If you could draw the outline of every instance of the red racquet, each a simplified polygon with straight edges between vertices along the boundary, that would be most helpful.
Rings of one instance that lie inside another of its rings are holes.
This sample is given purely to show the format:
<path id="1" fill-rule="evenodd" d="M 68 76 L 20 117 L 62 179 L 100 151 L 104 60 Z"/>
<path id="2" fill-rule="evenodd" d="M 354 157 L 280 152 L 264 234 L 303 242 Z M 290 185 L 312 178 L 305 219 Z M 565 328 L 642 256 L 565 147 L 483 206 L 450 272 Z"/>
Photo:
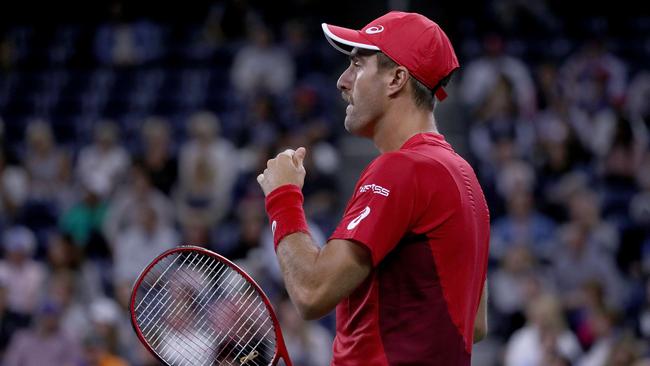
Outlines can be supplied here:
<path id="1" fill-rule="evenodd" d="M 144 270 L 137 280 L 132 291 L 130 309 L 132 325 L 140 340 L 150 352 L 166 365 L 173 366 L 230 365 L 243 366 L 276 365 L 281 357 L 288 366 L 292 365 L 282 336 L 278 320 L 266 295 L 249 275 L 224 257 L 203 248 L 191 246 L 183 246 L 166 251 L 153 260 Z"/>

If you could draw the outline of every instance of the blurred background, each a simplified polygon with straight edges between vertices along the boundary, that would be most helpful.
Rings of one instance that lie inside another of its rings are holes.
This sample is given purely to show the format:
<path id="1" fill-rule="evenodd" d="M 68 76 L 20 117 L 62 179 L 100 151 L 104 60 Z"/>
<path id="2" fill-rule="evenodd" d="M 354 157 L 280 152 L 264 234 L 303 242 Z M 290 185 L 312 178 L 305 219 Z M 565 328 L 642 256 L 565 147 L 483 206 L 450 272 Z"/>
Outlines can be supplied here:
<path id="1" fill-rule="evenodd" d="M 474 347 L 474 365 L 541 366 L 650 365 L 650 15 L 641 2 L 591 2 L 578 6 L 559 0 L 495 0 L 476 2 L 294 0 L 279 2 L 240 0 L 176 2 L 141 1 L 43 2 L 0 2 L 0 366 L 32 365 L 145 366 L 158 364 L 142 349 L 129 324 L 127 301 L 133 280 L 150 260 L 164 250 L 180 244 L 202 245 L 237 261 L 261 284 L 276 306 L 294 364 L 301 366 L 328 366 L 334 329 L 333 315 L 308 324 L 300 320 L 285 293 L 273 249 L 260 190 L 255 180 L 267 160 L 286 147 L 308 147 L 305 207 L 314 237 L 322 244 L 335 227 L 362 167 L 378 154 L 371 142 L 348 136 L 343 128 L 344 104 L 334 84 L 348 59 L 333 49 L 321 35 L 321 21 L 358 28 L 390 9 L 418 11 L 442 25 L 455 46 L 462 68 L 448 88 L 450 97 L 435 110 L 439 128 L 460 154 L 470 161 L 481 181 L 491 210 L 489 337 Z"/>

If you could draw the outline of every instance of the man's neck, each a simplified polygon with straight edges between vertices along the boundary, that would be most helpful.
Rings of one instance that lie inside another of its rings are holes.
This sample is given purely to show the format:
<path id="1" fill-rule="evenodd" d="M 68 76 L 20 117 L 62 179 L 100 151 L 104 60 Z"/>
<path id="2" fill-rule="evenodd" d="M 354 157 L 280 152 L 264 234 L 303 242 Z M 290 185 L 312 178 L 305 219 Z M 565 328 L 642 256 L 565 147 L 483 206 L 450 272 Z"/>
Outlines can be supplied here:
<path id="1" fill-rule="evenodd" d="M 415 105 L 408 104 L 397 108 L 390 109 L 377 124 L 374 132 L 373 141 L 378 150 L 383 153 L 399 150 L 408 139 L 420 133 L 438 133 L 435 119 L 433 113 L 416 107 Z"/>

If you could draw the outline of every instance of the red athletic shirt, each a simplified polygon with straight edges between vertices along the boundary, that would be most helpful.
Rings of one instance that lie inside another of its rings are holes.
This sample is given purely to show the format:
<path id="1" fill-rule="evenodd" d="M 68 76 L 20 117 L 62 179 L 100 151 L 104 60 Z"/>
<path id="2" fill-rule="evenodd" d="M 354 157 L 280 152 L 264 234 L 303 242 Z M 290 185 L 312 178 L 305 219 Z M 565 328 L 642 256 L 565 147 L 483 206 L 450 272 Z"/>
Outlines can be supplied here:
<path id="1" fill-rule="evenodd" d="M 351 240 L 367 247 L 371 254 L 373 267 L 371 274 L 350 296 L 339 303 L 336 310 L 336 337 L 334 341 L 332 366 L 349 365 L 442 365 L 447 366 L 470 365 L 474 322 L 486 276 L 489 236 L 489 213 L 484 196 L 473 170 L 465 160 L 453 151 L 442 135 L 427 133 L 413 136 L 398 151 L 382 154 L 365 169 L 347 206 L 342 220 L 330 238 Z"/>

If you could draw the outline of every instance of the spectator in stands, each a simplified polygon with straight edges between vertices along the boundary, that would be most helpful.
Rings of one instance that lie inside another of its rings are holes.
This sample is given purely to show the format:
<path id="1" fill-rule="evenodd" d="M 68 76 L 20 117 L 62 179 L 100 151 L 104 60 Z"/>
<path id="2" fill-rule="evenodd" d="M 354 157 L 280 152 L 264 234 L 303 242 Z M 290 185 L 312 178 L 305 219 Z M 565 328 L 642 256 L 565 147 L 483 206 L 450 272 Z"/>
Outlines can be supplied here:
<path id="1" fill-rule="evenodd" d="M 626 114 L 632 123 L 635 133 L 640 136 L 638 138 L 647 144 L 650 139 L 650 104 L 646 102 L 650 97 L 650 71 L 645 70 L 638 73 L 632 80 L 628 89 L 625 106 Z"/>
<path id="2" fill-rule="evenodd" d="M 561 221 L 566 220 L 565 203 L 568 198 L 563 192 L 570 187 L 569 181 L 574 181 L 586 176 L 581 172 L 588 163 L 589 159 L 589 154 L 577 139 L 574 131 L 567 121 L 563 111 L 555 111 L 552 107 L 543 111 L 536 120 L 537 138 L 537 144 L 540 158 L 537 162 L 538 178 L 536 183 L 539 188 L 541 203 L 540 209 L 556 220 Z"/>
<path id="3" fill-rule="evenodd" d="M 70 199 L 71 189 L 72 167 L 68 155 L 57 146 L 51 127 L 46 121 L 37 119 L 28 124 L 26 132 L 27 148 L 24 165 L 29 175 L 29 198 L 34 201 L 55 204 L 65 203 L 66 199 Z"/>
<path id="4" fill-rule="evenodd" d="M 544 113 L 545 110 L 556 108 L 559 111 L 567 109 L 561 107 L 567 106 L 563 103 L 564 99 L 561 95 L 560 84 L 558 77 L 559 70 L 555 62 L 548 60 L 543 62 L 542 62 L 535 67 L 535 74 L 534 74 L 537 90 L 537 95 L 539 110 L 536 117 Z"/>
<path id="5" fill-rule="evenodd" d="M 88 175 L 85 181 L 81 181 L 83 190 L 81 199 L 77 202 L 67 211 L 63 213 L 60 219 L 59 226 L 62 232 L 71 236 L 76 244 L 84 250 L 91 244 L 97 244 L 92 242 L 102 229 L 106 215 L 108 203 L 105 197 L 107 197 L 109 188 L 106 184 L 107 182 L 97 175 Z"/>
<path id="6" fill-rule="evenodd" d="M 123 2 L 116 1 L 111 4 L 111 22 L 103 25 L 98 28 L 95 38 L 95 54 L 97 59 L 102 63 L 107 65 L 126 66 L 140 65 L 153 60 L 160 56 L 163 51 L 163 45 L 161 31 L 159 27 L 153 22 L 146 20 L 141 20 L 132 22 L 127 20 L 123 12 Z"/>
<path id="7" fill-rule="evenodd" d="M 640 342 L 631 335 L 629 334 L 624 334 L 620 337 L 619 337 L 613 345 L 609 356 L 605 364 L 608 366 L 625 366 L 629 365 L 638 366 L 636 365 L 647 366 L 650 362 L 650 358 L 647 354 L 647 344 Z"/>
<path id="8" fill-rule="evenodd" d="M 81 183 L 87 183 L 92 182 L 94 187 L 100 188 L 97 192 L 101 197 L 105 198 L 112 193 L 123 177 L 128 168 L 129 158 L 127 151 L 118 143 L 118 127 L 114 122 L 108 121 L 102 121 L 95 126 L 94 133 L 94 140 L 92 144 L 81 149 L 77 164 L 77 174 Z"/>
<path id="9" fill-rule="evenodd" d="M 104 353 L 108 355 L 114 355 L 119 351 L 120 345 L 118 325 L 121 310 L 117 302 L 111 298 L 105 297 L 101 297 L 93 300 L 88 306 L 88 311 L 91 328 L 86 330 L 85 335 L 95 335 L 100 337 L 104 344 Z M 109 358 L 115 358 L 114 356 Z"/>
<path id="10" fill-rule="evenodd" d="M 648 277 L 645 282 L 645 291 L 644 302 L 638 315 L 635 320 L 637 330 L 643 339 L 650 341 L 650 277 Z"/>
<path id="11" fill-rule="evenodd" d="M 538 142 L 542 151 L 541 157 L 547 166 L 543 170 L 552 170 L 548 173 L 561 174 L 575 168 L 578 163 L 586 163 L 590 157 L 588 153 L 577 136 L 573 126 L 570 121 L 570 102 L 563 93 L 567 92 L 561 88 L 561 82 L 557 66 L 553 64 L 545 64 L 539 67 L 538 77 L 540 85 L 540 97 L 544 108 L 535 116 L 534 120 Z"/>
<path id="12" fill-rule="evenodd" d="M 230 208 L 232 190 L 239 173 L 239 165 L 237 152 L 229 141 L 219 136 L 220 131 L 219 120 L 212 112 L 197 112 L 190 117 L 188 125 L 190 140 L 184 143 L 180 151 L 179 178 L 179 185 L 176 197 L 178 219 L 182 222 L 190 218 L 203 221 L 207 225 L 215 225 L 223 218 Z"/>
<path id="13" fill-rule="evenodd" d="M 529 190 L 522 189 L 512 191 L 507 198 L 507 215 L 493 221 L 491 233 L 491 255 L 497 258 L 501 258 L 509 247 L 519 245 L 528 247 L 535 255 L 535 257 L 545 260 L 549 258 L 553 249 L 554 240 L 555 224 L 548 218 L 535 210 L 534 205 L 534 198 L 532 194 Z"/>
<path id="14" fill-rule="evenodd" d="M 61 278 L 68 278 L 71 274 L 75 282 L 69 286 L 74 289 L 74 294 L 75 299 L 85 302 L 104 294 L 101 281 L 101 275 L 91 262 L 85 260 L 84 251 L 79 246 L 75 244 L 71 236 L 57 231 L 53 231 L 47 235 L 47 251 L 46 256 L 48 268 L 48 279 Z"/>
<path id="15" fill-rule="evenodd" d="M 241 201 L 235 211 L 235 218 L 221 227 L 218 236 L 221 239 L 217 243 L 217 251 L 231 259 L 236 260 L 245 258 L 250 250 L 259 247 L 261 235 L 266 225 L 266 219 L 263 213 L 264 211 L 263 201 L 255 199 L 249 199 Z"/>
<path id="16" fill-rule="evenodd" d="M 583 229 L 589 240 L 594 245 L 596 250 L 601 250 L 612 256 L 618 251 L 620 239 L 619 234 L 615 226 L 603 219 L 600 206 L 601 199 L 597 193 L 586 188 L 574 192 L 568 199 L 569 222 Z"/>
<path id="17" fill-rule="evenodd" d="M 599 189 L 600 197 L 599 204 L 600 214 L 610 222 L 611 229 L 617 229 L 628 224 L 629 202 L 638 190 L 637 183 L 635 177 L 640 167 L 646 148 L 646 142 L 641 141 L 640 137 L 636 137 L 629 120 L 623 118 L 622 114 L 617 113 L 617 122 L 614 128 L 611 145 L 600 161 L 598 172 L 601 183 Z"/>
<path id="18" fill-rule="evenodd" d="M 638 236 L 641 258 L 639 258 L 643 272 L 647 275 L 650 274 L 650 152 L 646 152 L 644 160 L 637 170 L 636 179 L 639 190 L 631 199 L 629 205 L 629 214 L 633 227 L 636 227 L 638 231 Z"/>
<path id="19" fill-rule="evenodd" d="M 277 141 L 280 136 L 279 128 L 282 124 L 279 120 L 279 113 L 272 97 L 268 95 L 256 95 L 250 102 L 250 106 L 247 110 L 242 124 L 237 129 L 237 145 L 246 148 L 258 149 L 273 146 Z"/>
<path id="20" fill-rule="evenodd" d="M 621 106 L 625 95 L 627 84 L 627 67 L 619 58 L 609 51 L 604 40 L 593 39 L 588 41 L 561 66 L 560 77 L 564 94 L 571 102 L 575 106 L 591 113 L 596 112 L 608 106 Z"/>
<path id="21" fill-rule="evenodd" d="M 295 66 L 288 51 L 275 43 L 270 29 L 262 25 L 254 25 L 249 29 L 250 43 L 243 47 L 236 55 L 233 61 L 231 72 L 231 82 L 236 91 L 245 96 L 253 96 L 258 93 L 269 93 L 273 95 L 281 95 L 289 91 L 294 81 Z"/>
<path id="22" fill-rule="evenodd" d="M 47 284 L 44 286 L 45 298 L 49 299 L 59 307 L 59 321 L 61 332 L 75 342 L 80 343 L 83 339 L 84 335 L 87 331 L 90 320 L 87 314 L 87 304 L 90 298 L 85 299 L 81 298 L 82 292 L 78 290 L 79 279 L 80 273 L 59 271 L 48 276 Z"/>
<path id="23" fill-rule="evenodd" d="M 612 353 L 612 349 L 616 341 L 615 326 L 617 322 L 617 314 L 606 309 L 600 309 L 590 314 L 589 320 L 594 333 L 595 339 L 589 350 L 582 356 L 576 366 L 604 366 L 608 365 L 607 361 Z"/>
<path id="24" fill-rule="evenodd" d="M 5 284 L 7 292 L 7 306 L 10 310 L 19 314 L 30 316 L 36 310 L 45 279 L 46 273 L 42 264 L 33 259 L 34 252 L 36 248 L 36 239 L 32 231 L 24 227 L 12 227 L 5 231 L 3 239 L 4 259 L 0 260 L 0 282 Z"/>
<path id="25" fill-rule="evenodd" d="M 61 331 L 60 324 L 61 308 L 53 302 L 47 300 L 38 310 L 35 324 L 27 330 L 17 332 L 12 339 L 5 355 L 3 366 L 75 366 L 79 360 L 79 346 Z"/>
<path id="26" fill-rule="evenodd" d="M 583 145 L 589 149 L 595 156 L 604 156 L 609 149 L 611 145 L 617 120 L 615 109 L 621 107 L 623 102 L 627 83 L 627 70 L 625 65 L 615 56 L 607 51 L 604 43 L 600 41 L 591 41 L 570 57 L 560 70 L 560 80 L 562 80 L 563 95 L 568 99 L 570 107 L 570 121 Z"/>
<path id="27" fill-rule="evenodd" d="M 517 192 L 534 192 L 536 180 L 536 173 L 532 165 L 525 161 L 516 159 L 513 154 L 512 142 L 505 140 L 498 144 L 495 158 L 492 162 L 493 166 L 486 170 L 481 171 L 482 179 L 487 183 L 485 188 L 486 192 L 486 197 L 490 205 L 491 217 L 498 217 L 503 215 L 507 212 L 506 206 L 510 196 Z"/>
<path id="28" fill-rule="evenodd" d="M 582 353 L 579 343 L 575 336 L 566 325 L 563 319 L 561 304 L 552 295 L 548 294 L 530 302 L 527 308 L 527 322 L 525 326 L 514 333 L 508 342 L 505 355 L 505 366 L 550 365 L 550 360 L 560 359 L 565 360 L 565 364 L 571 364 L 579 359 Z"/>
<path id="29" fill-rule="evenodd" d="M 105 340 L 101 335 L 95 334 L 91 334 L 86 336 L 83 342 L 83 353 L 81 366 L 128 366 L 128 364 L 125 360 L 113 353 L 109 350 Z"/>
<path id="30" fill-rule="evenodd" d="M 208 248 L 214 248 L 212 235 L 211 226 L 206 223 L 201 217 L 188 217 L 183 220 L 181 227 L 182 237 L 180 241 L 183 245 L 193 245 Z"/>
<path id="31" fill-rule="evenodd" d="M 3 222 L 11 222 L 15 219 L 26 200 L 28 196 L 28 176 L 25 170 L 20 165 L 11 165 L 7 160 L 7 156 L 5 150 L 0 147 L 0 225 Z"/>
<path id="32" fill-rule="evenodd" d="M 116 245 L 117 237 L 135 223 L 138 222 L 142 207 L 150 207 L 155 211 L 158 222 L 164 226 L 169 226 L 173 224 L 174 216 L 172 201 L 156 188 L 152 184 L 151 178 L 143 165 L 139 162 L 134 162 L 131 167 L 129 179 L 125 185 L 118 189 L 114 197 L 110 202 L 104 223 L 104 231 L 112 246 Z"/>
<path id="33" fill-rule="evenodd" d="M 511 81 L 504 77 L 500 77 L 495 82 L 489 93 L 477 108 L 475 112 L 475 122 L 470 129 L 470 141 L 474 155 L 485 165 L 491 165 L 499 162 L 498 154 L 504 143 L 509 143 L 514 157 L 520 159 L 531 159 L 533 150 L 531 148 L 535 141 L 534 129 L 530 117 L 525 118 L 520 115 L 519 107 L 516 103 L 516 91 Z"/>
<path id="34" fill-rule="evenodd" d="M 567 318 L 577 337 L 584 349 L 588 350 L 592 347 L 599 337 L 598 322 L 593 321 L 597 315 L 605 311 L 614 314 L 608 306 L 605 297 L 604 285 L 596 280 L 590 280 L 581 285 L 580 289 L 576 290 L 572 296 L 573 303 L 567 304 L 569 307 L 565 309 Z"/>
<path id="35" fill-rule="evenodd" d="M 15 332 L 29 326 L 30 318 L 29 316 L 17 313 L 7 308 L 7 290 L 6 285 L 2 282 L 0 282 L 0 359 L 2 359 L 6 348 Z"/>
<path id="36" fill-rule="evenodd" d="M 117 318 L 115 323 L 117 336 L 119 355 L 127 360 L 131 365 L 138 366 L 158 366 L 159 362 L 149 353 L 137 338 L 132 326 L 129 311 L 132 282 L 127 281 L 123 282 L 115 283 L 114 290 L 115 298 L 118 305 L 118 311 Z"/>
<path id="37" fill-rule="evenodd" d="M 112 243 L 112 247 L 114 267 L 114 282 L 119 283 L 126 281 L 134 281 L 145 266 L 160 253 L 179 244 L 179 237 L 170 222 L 160 217 L 156 209 L 147 202 L 143 202 L 137 207 L 132 207 L 135 211 L 132 217 L 134 221 L 124 228 L 118 231 Z"/>
<path id="38" fill-rule="evenodd" d="M 176 182 L 178 174 L 178 161 L 172 150 L 172 138 L 169 123 L 164 119 L 156 117 L 149 117 L 143 124 L 141 132 L 141 140 L 143 148 L 142 154 L 139 158 L 153 185 L 164 194 L 169 195 Z"/>
<path id="39" fill-rule="evenodd" d="M 608 306 L 619 310 L 625 299 L 626 291 L 620 275 L 615 267 L 612 256 L 598 247 L 597 243 L 590 239 L 587 229 L 575 223 L 566 225 L 560 229 L 560 246 L 553 253 L 553 270 L 560 294 L 568 308 L 576 308 L 582 304 L 582 287 L 593 280 L 603 284 Z"/>
<path id="40" fill-rule="evenodd" d="M 54 231 L 48 235 L 47 242 L 47 257 L 48 271 L 53 274 L 60 272 L 77 271 L 83 259 L 80 250 L 74 244 L 70 236 Z"/>
<path id="41" fill-rule="evenodd" d="M 528 67 L 519 59 L 505 53 L 505 43 L 502 37 L 495 34 L 485 36 L 484 43 L 485 54 L 469 63 L 465 70 L 460 88 L 463 100 L 474 111 L 479 109 L 499 88 L 508 87 L 514 104 L 513 108 L 517 111 L 516 117 L 528 119 L 536 112 L 536 100 L 534 83 Z"/>
<path id="42" fill-rule="evenodd" d="M 494 270 L 490 277 L 490 301 L 496 313 L 490 324 L 492 329 L 489 333 L 508 339 L 513 332 L 524 325 L 526 305 L 531 301 L 535 301 L 537 285 L 547 289 L 552 288 L 549 276 L 539 265 L 536 258 L 529 247 L 522 245 L 513 245 L 508 248 L 501 260 L 499 267 Z"/>

